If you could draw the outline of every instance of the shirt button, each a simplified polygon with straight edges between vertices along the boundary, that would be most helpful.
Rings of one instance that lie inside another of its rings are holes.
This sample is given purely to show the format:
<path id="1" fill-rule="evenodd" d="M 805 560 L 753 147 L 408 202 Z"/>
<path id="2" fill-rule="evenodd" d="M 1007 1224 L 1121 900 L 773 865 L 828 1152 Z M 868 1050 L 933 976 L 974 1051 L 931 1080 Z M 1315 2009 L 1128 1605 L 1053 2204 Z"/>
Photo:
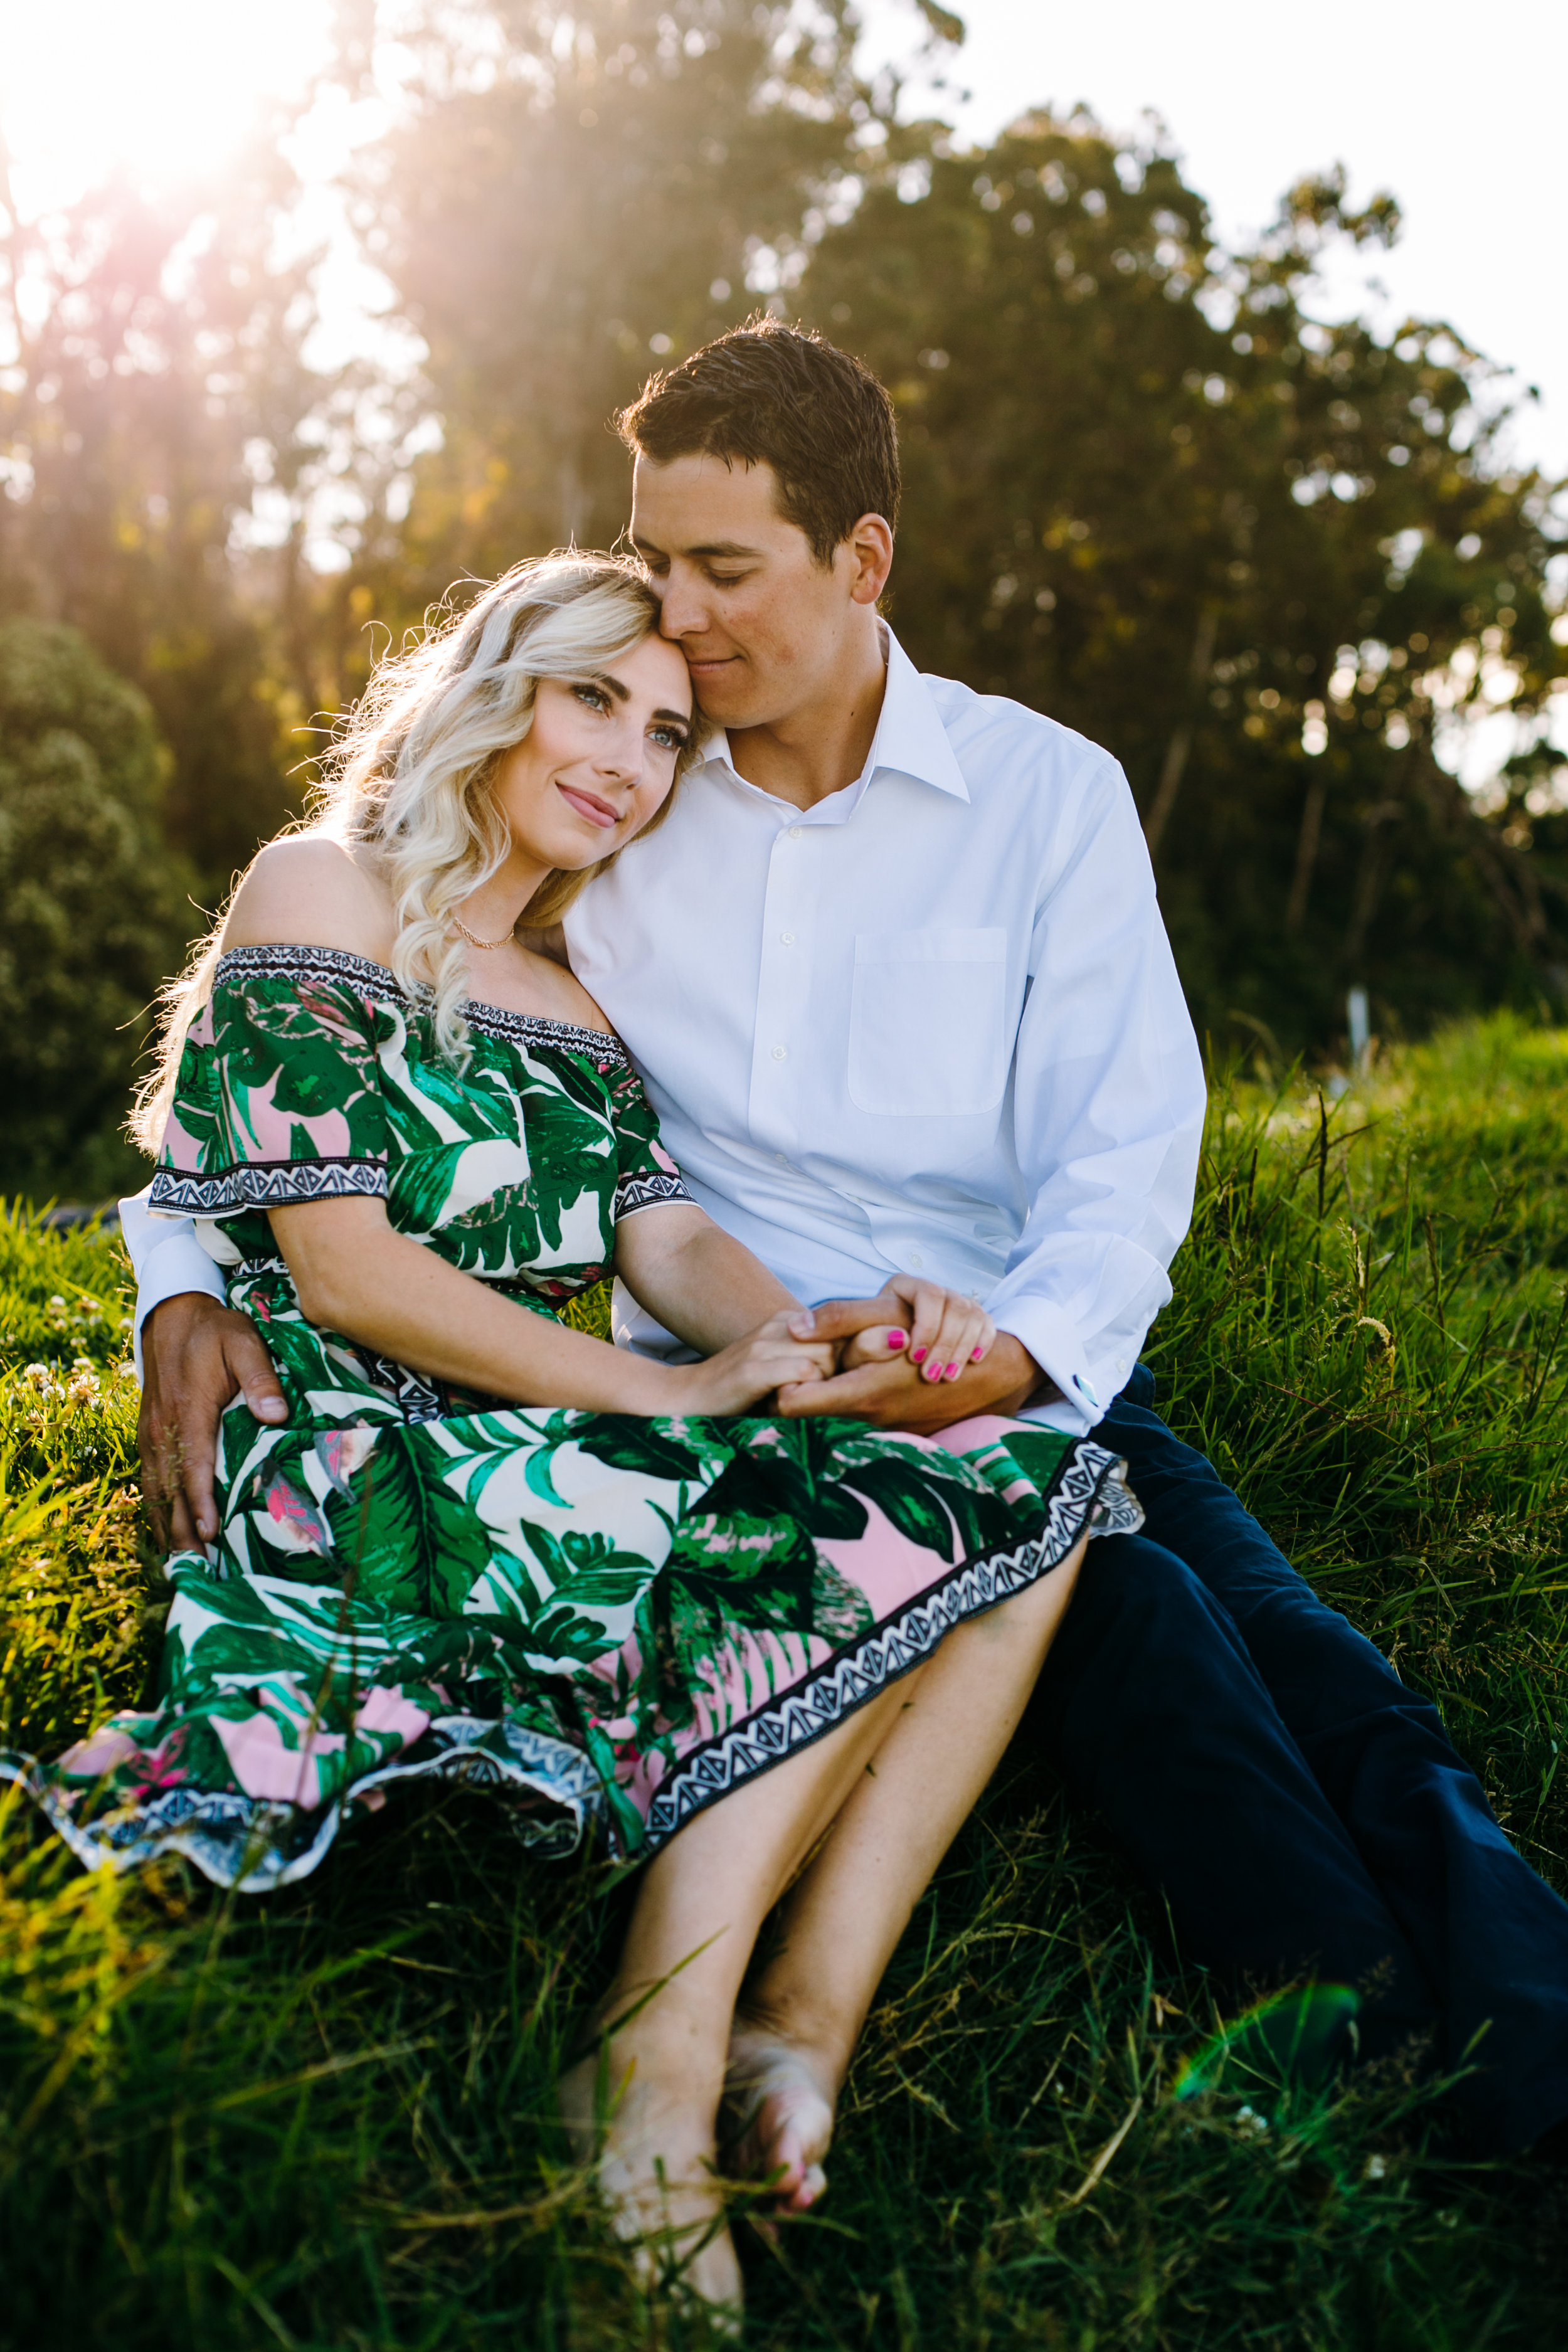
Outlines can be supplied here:
<path id="1" fill-rule="evenodd" d="M 924 1261 L 923 1255 L 918 1251 L 910 1252 L 910 1264 L 912 1268 L 918 1269 L 923 1266 Z"/>
<path id="2" fill-rule="evenodd" d="M 787 1058 L 788 1048 L 782 1045 L 776 1045 L 772 1050 L 772 1057 L 776 1061 L 783 1061 Z"/>
<path id="3" fill-rule="evenodd" d="M 785 930 L 780 934 L 782 943 L 787 945 L 795 945 L 795 936 L 793 931 Z"/>
<path id="4" fill-rule="evenodd" d="M 788 837 L 793 840 L 797 840 L 802 836 L 803 828 L 796 824 L 788 827 Z"/>
<path id="5" fill-rule="evenodd" d="M 780 1164 L 788 1165 L 787 1156 L 781 1152 L 774 1155 L 775 1160 Z"/>

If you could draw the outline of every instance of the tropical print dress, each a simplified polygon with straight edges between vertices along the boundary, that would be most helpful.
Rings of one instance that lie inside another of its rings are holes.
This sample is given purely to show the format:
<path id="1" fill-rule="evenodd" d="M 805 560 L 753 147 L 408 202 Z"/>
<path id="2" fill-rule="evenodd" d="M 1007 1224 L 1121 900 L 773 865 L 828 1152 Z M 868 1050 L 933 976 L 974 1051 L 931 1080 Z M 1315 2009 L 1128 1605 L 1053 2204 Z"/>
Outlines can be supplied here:
<path id="1" fill-rule="evenodd" d="M 217 1471 L 221 1529 L 209 1553 L 178 1552 L 158 1692 L 144 1712 L 119 1714 L 53 1764 L 3 1758 L 84 1862 L 122 1865 L 178 1850 L 216 1881 L 258 1891 L 310 1872 L 354 1809 L 377 1807 L 390 1783 L 432 1774 L 485 1785 L 510 1801 L 525 1841 L 558 1857 L 593 1833 L 622 1857 L 650 1855 L 695 1813 L 831 1728 L 932 1652 L 950 1628 L 1024 1588 L 1062 1559 L 1086 1529 L 1136 1527 L 1141 1516 L 1107 1450 L 1028 1423 L 975 1420 L 928 1437 L 874 1433 L 849 1420 L 619 1416 L 458 1392 L 306 1318 L 270 1231 L 268 1208 L 352 1194 L 385 1199 L 391 1222 L 528 1312 L 552 1316 L 609 1271 L 619 1221 L 689 1197 L 624 1050 L 611 1034 L 469 1003 L 468 1060 L 457 1068 L 437 1050 L 426 1013 L 383 967 L 342 951 L 258 946 L 228 952 L 188 1036 L 152 1196 L 154 1208 L 193 1216 L 270 1349 L 290 1411 L 287 1426 L 261 1425 L 238 1401 L 223 1419 Z"/>

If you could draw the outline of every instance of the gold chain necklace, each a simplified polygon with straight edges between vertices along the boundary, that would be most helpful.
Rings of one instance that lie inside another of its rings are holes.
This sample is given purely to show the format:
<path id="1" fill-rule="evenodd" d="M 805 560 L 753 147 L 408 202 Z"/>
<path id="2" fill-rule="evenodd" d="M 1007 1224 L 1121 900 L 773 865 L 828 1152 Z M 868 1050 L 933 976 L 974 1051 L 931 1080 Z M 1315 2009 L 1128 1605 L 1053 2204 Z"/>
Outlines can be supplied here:
<path id="1" fill-rule="evenodd" d="M 464 940 L 476 949 L 485 951 L 491 951 L 511 942 L 515 936 L 515 928 L 500 940 L 487 941 L 477 937 L 454 913 L 449 919 Z"/>

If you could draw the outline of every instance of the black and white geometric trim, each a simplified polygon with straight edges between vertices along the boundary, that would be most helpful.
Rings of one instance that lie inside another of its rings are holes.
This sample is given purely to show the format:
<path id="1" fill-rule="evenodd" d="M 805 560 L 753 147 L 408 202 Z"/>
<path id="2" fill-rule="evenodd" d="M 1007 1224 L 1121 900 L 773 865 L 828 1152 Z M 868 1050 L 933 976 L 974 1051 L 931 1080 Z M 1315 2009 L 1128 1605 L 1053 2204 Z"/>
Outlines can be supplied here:
<path id="1" fill-rule="evenodd" d="M 269 977 L 316 975 L 342 980 L 401 1003 L 407 1003 L 407 995 L 390 969 L 352 952 L 308 945 L 266 944 L 234 948 L 223 955 L 215 970 L 215 982 L 226 981 L 237 975 Z"/>
<path id="2" fill-rule="evenodd" d="M 26 1756 L 0 1753 L 0 1781 L 26 1788 L 86 1867 L 125 1870 L 171 1851 L 183 1853 L 216 1885 L 256 1894 L 296 1881 L 314 1869 L 337 1836 L 347 1809 L 341 1801 L 321 1807 L 313 1816 L 287 1802 L 179 1787 L 94 1822 L 80 1823 Z M 579 1848 L 589 1827 L 605 1822 L 606 1806 L 596 1770 L 588 1759 L 569 1744 L 509 1723 L 500 1727 L 505 1752 L 496 1752 L 496 1723 L 486 1717 L 448 1717 L 435 1719 L 414 1748 L 354 1783 L 352 1799 L 405 1780 L 434 1778 L 491 1787 L 521 1803 L 512 1823 L 525 1844 L 545 1859 L 564 1859 Z"/>
<path id="3" fill-rule="evenodd" d="M 1125 1483 L 1125 1462 L 1104 1447 L 1087 1440 L 1079 1441 L 1066 1464 L 1047 1507 L 1045 1541 L 1053 1558 L 1062 1558 L 1088 1523 L 1094 1534 L 1136 1533 L 1144 1524 L 1144 1512 Z"/>
<path id="4" fill-rule="evenodd" d="M 385 1162 L 342 1157 L 239 1164 L 208 1176 L 182 1175 L 169 1169 L 160 1169 L 153 1179 L 149 1206 L 205 1219 L 237 1214 L 247 1209 L 264 1209 L 342 1196 L 387 1197 L 388 1175 Z"/>
<path id="5" fill-rule="evenodd" d="M 389 968 L 348 951 L 310 946 L 265 945 L 231 949 L 216 967 L 215 983 L 247 975 L 265 977 L 320 977 L 345 982 L 371 998 L 391 1003 L 406 1013 L 416 1002 Z M 464 1020 L 482 1033 L 510 1042 L 547 1045 L 591 1055 L 600 1062 L 629 1066 L 624 1045 L 613 1034 L 473 1001 L 465 1001 L 459 1009 Z"/>
<path id="6" fill-rule="evenodd" d="M 692 1197 L 679 1174 L 660 1171 L 625 1176 L 617 1182 L 613 1203 L 613 1222 L 618 1223 L 642 1210 L 677 1201 L 691 1202 Z"/>
<path id="7" fill-rule="evenodd" d="M 825 1736 L 858 1706 L 924 1661 L 955 1625 L 1022 1591 L 1063 1559 L 1083 1533 L 1134 1532 L 1144 1514 L 1124 1485 L 1124 1463 L 1103 1448 L 1080 1441 L 1070 1456 L 1048 1507 L 1045 1534 L 1009 1553 L 996 1553 L 961 1565 L 822 1670 L 733 1729 L 689 1751 L 655 1796 L 647 1816 L 648 1852 L 662 1844 L 693 1815 L 746 1780 Z"/>
<path id="8" fill-rule="evenodd" d="M 618 1037 L 609 1033 L 473 1002 L 465 1002 L 460 1010 L 470 1027 L 503 1041 L 550 1045 L 590 1056 L 602 1066 L 629 1066 L 626 1053 Z"/>

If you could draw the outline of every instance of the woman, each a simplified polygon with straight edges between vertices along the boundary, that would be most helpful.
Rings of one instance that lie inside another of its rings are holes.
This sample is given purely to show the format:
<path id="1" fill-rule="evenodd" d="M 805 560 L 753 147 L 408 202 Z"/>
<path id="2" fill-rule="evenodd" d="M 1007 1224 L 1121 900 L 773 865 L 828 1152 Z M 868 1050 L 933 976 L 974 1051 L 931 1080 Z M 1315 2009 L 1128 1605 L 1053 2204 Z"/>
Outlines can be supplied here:
<path id="1" fill-rule="evenodd" d="M 647 1859 L 625 1951 L 562 2104 L 625 2229 L 673 2250 L 698 2292 L 724 2304 L 740 2291 L 714 2169 L 719 2106 L 732 2053 L 747 2160 L 797 2207 L 817 2191 L 837 2072 L 765 2025 L 804 1993 L 764 1972 L 736 2022 L 757 1929 L 785 1891 L 809 1933 L 853 1928 L 842 1863 L 881 1831 L 864 1818 L 867 1766 L 926 1747 L 936 1772 L 919 1832 L 933 1864 L 984 1785 L 1035 1679 L 1092 1528 L 1138 1516 L 1104 1451 L 1026 1423 L 969 1423 L 931 1442 L 841 1422 L 767 1418 L 770 1399 L 833 1369 L 807 1312 L 689 1200 L 622 1049 L 581 987 L 514 938 L 520 917 L 552 922 L 577 887 L 665 812 L 694 741 L 689 678 L 637 571 L 610 557 L 569 555 L 519 567 L 411 653 L 383 664 L 336 748 L 316 824 L 264 848 L 172 1008 L 161 1072 L 140 1112 L 140 1136 L 159 1156 L 153 1206 L 196 1216 L 275 1358 L 290 1412 L 282 1427 L 229 1410 L 217 1464 L 222 1525 L 210 1554 L 177 1553 L 159 1704 L 114 1719 L 50 1767 L 8 1761 L 84 1860 L 124 1864 L 174 1848 L 221 1882 L 259 1891 L 312 1870 L 353 1803 L 375 1806 L 397 1780 L 432 1774 L 488 1783 L 512 1801 L 526 1843 L 562 1855 L 595 1828 L 616 1853 Z M 987 1351 L 994 1328 L 971 1300 L 910 1283 L 902 1322 L 865 1335 L 861 1347 L 924 1349 L 931 1379 Z M 701 1359 L 679 1367 L 636 1359 L 570 1326 L 559 1311 L 611 1271 Z M 864 1992 L 819 2044 L 847 2057 L 887 1951 L 866 1951 Z M 616 2094 L 606 2130 L 595 2127 L 603 2049 Z"/>

